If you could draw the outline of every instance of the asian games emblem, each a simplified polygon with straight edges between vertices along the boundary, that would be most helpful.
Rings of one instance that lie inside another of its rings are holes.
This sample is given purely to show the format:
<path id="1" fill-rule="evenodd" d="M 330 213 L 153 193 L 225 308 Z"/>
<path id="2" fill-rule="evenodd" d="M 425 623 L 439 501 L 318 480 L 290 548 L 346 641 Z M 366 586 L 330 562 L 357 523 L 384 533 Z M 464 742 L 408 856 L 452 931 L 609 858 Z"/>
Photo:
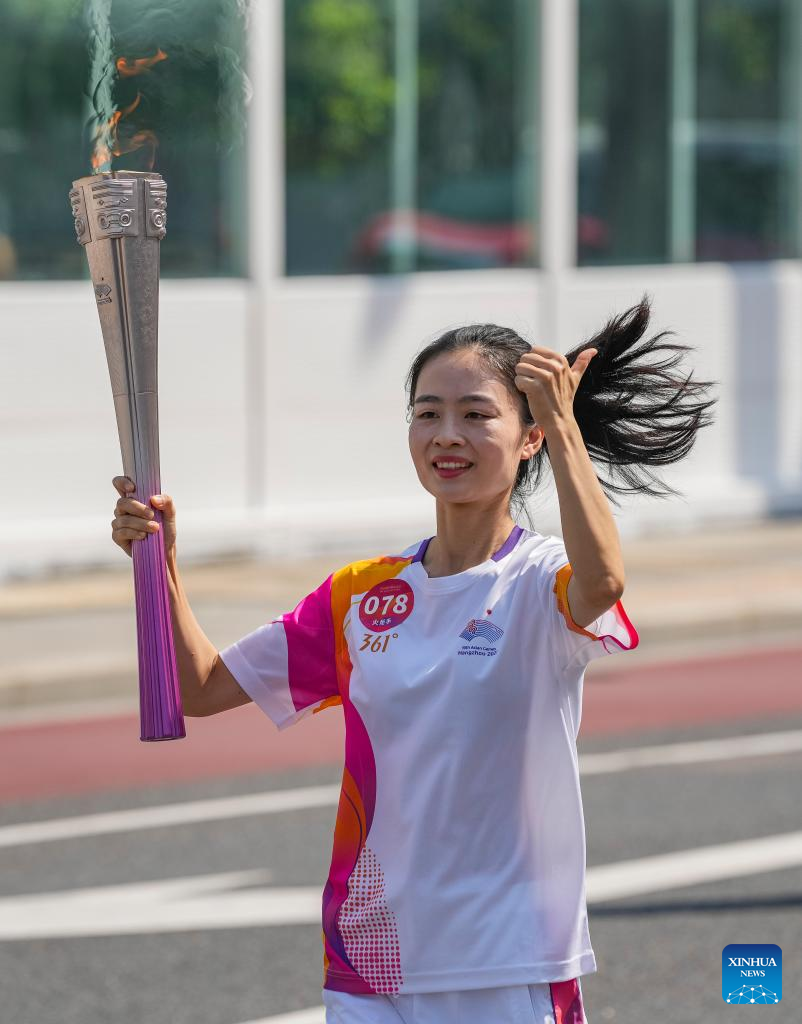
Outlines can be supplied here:
<path id="1" fill-rule="evenodd" d="M 497 652 L 495 645 L 504 633 L 503 629 L 487 619 L 471 619 L 459 635 L 462 639 L 469 641 L 456 653 L 463 655 L 494 656 Z M 487 643 L 482 645 L 472 646 L 472 642 L 480 638 Z"/>

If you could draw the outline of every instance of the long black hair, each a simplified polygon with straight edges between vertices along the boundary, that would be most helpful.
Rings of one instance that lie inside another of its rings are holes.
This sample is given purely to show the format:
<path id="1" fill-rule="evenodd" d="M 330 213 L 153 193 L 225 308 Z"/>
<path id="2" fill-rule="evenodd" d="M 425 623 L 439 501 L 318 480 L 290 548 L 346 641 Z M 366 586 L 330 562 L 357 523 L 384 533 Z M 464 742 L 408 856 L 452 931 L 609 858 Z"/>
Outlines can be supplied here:
<path id="1" fill-rule="evenodd" d="M 590 458 L 605 467 L 607 477 L 596 476 L 610 501 L 618 507 L 614 494 L 641 494 L 659 497 L 683 494 L 662 481 L 650 468 L 678 462 L 691 451 L 698 431 L 714 422 L 709 410 L 718 399 L 701 397 L 716 381 L 692 381 L 692 372 L 673 372 L 685 353 L 693 351 L 692 346 L 665 340 L 676 332 L 664 331 L 647 340 L 642 340 L 650 320 L 651 300 L 646 293 L 638 304 L 611 318 L 600 331 L 565 354 L 570 366 L 583 349 L 598 349 L 583 374 L 574 397 L 573 412 Z M 448 330 L 416 355 L 405 380 L 408 419 L 412 415 L 418 376 L 428 360 L 443 353 L 469 348 L 478 352 L 497 373 L 517 402 L 523 428 L 534 425 L 526 396 L 515 384 L 515 366 L 532 347 L 513 330 L 493 324 L 476 324 Z M 526 498 L 537 488 L 549 450 L 546 439 L 532 458 L 521 460 L 511 495 L 511 505 L 526 509 Z"/>

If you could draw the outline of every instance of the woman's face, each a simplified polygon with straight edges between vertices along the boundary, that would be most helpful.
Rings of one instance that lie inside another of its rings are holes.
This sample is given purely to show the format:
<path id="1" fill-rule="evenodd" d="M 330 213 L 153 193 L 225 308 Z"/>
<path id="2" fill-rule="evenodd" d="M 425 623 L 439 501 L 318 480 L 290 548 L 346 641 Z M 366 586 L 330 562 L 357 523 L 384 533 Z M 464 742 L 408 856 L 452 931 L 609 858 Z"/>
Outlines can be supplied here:
<path id="1" fill-rule="evenodd" d="M 417 474 L 425 489 L 441 500 L 462 503 L 490 500 L 512 489 L 521 459 L 533 456 L 542 443 L 542 431 L 536 426 L 525 432 L 518 409 L 506 387 L 481 356 L 473 350 L 463 349 L 434 356 L 424 365 L 418 377 L 409 432 L 409 446 Z M 460 469 L 448 469 L 447 464 L 454 462 L 470 466 Z"/>

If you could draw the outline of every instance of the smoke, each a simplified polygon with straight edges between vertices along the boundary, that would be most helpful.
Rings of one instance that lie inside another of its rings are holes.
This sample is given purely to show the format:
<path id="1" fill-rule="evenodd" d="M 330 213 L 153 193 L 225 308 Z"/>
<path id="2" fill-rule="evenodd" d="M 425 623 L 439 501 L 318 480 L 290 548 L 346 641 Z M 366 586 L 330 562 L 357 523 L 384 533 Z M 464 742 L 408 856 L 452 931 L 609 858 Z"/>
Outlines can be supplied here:
<path id="1" fill-rule="evenodd" d="M 107 140 L 101 139 L 104 125 L 109 123 L 114 113 L 113 84 L 114 71 L 113 54 L 113 43 L 111 29 L 111 0 L 88 0 L 86 11 L 86 18 L 89 35 L 90 75 L 90 99 L 94 114 L 89 119 L 86 129 L 93 151 L 97 144 L 107 144 Z M 100 166 L 98 170 L 109 169 Z"/>
<path id="2" fill-rule="evenodd" d="M 252 0 L 223 0 L 219 19 L 220 35 L 216 47 L 219 63 L 221 87 L 217 106 L 221 124 L 227 128 L 227 149 L 244 143 L 247 127 L 247 108 L 252 100 L 253 90 L 243 62 L 247 51 L 247 36 L 250 20 L 250 9 Z M 221 135 L 221 144 L 225 141 Z"/>
<path id="3" fill-rule="evenodd" d="M 147 154 L 158 163 L 160 154 L 178 146 L 228 153 L 244 143 L 247 129 L 247 109 L 253 92 L 244 63 L 252 0 L 173 0 L 161 6 L 150 0 L 84 0 L 90 60 L 88 95 L 90 107 L 85 131 L 96 162 L 106 158 L 96 170 L 109 170 L 113 154 L 133 153 L 140 139 L 155 140 Z M 132 158 L 126 154 L 125 167 L 131 169 L 146 156 L 140 153 Z M 160 52 L 167 56 L 157 62 L 147 60 Z M 143 65 L 132 73 L 136 60 Z"/>

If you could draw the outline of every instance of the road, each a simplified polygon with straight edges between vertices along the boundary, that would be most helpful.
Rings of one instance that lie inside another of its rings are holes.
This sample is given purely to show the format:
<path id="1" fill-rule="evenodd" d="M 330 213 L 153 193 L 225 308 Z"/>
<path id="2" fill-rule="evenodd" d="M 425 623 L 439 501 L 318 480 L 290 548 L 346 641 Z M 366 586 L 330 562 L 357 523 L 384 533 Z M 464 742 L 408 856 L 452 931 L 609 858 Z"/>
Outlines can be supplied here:
<path id="1" fill-rule="evenodd" d="M 320 895 L 328 867 L 342 752 L 340 713 L 334 708 L 281 734 L 251 705 L 208 720 L 187 719 L 188 739 L 168 744 L 140 744 L 137 717 L 129 714 L 21 724 L 0 730 L 4 767 L 0 788 L 0 965 L 2 1019 L 18 1024 L 263 1024 L 322 1023 Z M 582 979 L 590 1023 L 728 1023 L 738 1013 L 721 998 L 721 951 L 728 943 L 776 943 L 784 950 L 783 1020 L 797 1019 L 802 947 L 802 820 L 798 793 L 802 756 L 802 647 L 707 656 L 602 672 L 588 668 L 579 747 L 587 834 L 590 931 L 600 970 Z"/>

